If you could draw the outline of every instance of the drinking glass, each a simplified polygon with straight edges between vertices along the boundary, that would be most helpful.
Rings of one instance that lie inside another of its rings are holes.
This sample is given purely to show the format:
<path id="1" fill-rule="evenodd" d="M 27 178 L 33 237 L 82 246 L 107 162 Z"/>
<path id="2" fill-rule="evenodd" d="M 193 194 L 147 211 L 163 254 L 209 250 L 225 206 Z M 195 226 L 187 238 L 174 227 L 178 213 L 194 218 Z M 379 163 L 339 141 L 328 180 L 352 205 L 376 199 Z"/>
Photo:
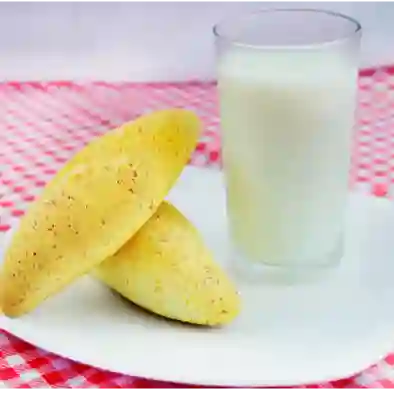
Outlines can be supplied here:
<path id="1" fill-rule="evenodd" d="M 225 178 L 229 227 L 235 260 L 241 265 L 274 267 L 288 269 L 310 269 L 338 264 L 344 251 L 344 222 L 348 191 L 348 179 L 357 90 L 359 45 L 361 36 L 361 26 L 357 21 L 347 16 L 323 10 L 299 9 L 273 9 L 259 11 L 223 21 L 214 27 L 217 55 L 218 88 L 222 134 L 222 153 Z"/>

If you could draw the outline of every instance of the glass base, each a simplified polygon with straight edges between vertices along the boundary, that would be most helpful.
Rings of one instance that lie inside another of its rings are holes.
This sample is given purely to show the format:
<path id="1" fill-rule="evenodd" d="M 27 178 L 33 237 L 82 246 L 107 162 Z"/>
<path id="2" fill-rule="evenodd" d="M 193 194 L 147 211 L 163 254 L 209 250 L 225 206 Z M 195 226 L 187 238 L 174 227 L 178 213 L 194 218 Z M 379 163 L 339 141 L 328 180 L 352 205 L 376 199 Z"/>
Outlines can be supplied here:
<path id="1" fill-rule="evenodd" d="M 278 263 L 273 263 L 258 261 L 251 261 L 242 253 L 238 250 L 234 248 L 230 260 L 232 273 L 241 279 L 256 283 L 285 284 L 312 282 L 323 280 L 330 276 L 336 271 L 335 268 L 339 266 L 344 253 L 343 242 L 340 242 L 332 252 L 321 258 L 310 261 L 297 262 L 297 261 Z"/>

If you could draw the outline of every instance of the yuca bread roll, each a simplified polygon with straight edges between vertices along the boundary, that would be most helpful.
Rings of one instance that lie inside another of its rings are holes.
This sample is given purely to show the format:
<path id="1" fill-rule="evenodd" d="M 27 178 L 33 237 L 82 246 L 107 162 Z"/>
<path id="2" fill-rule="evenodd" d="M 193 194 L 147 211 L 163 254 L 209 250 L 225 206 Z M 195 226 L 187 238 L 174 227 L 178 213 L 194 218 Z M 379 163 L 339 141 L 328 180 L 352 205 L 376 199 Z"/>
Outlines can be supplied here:
<path id="1" fill-rule="evenodd" d="M 173 109 L 153 113 L 126 124 L 108 133 L 94 141 L 74 156 L 46 187 L 38 200 L 33 203 L 21 222 L 6 253 L 1 278 L 1 300 L 3 313 L 11 318 L 31 311 L 47 298 L 61 290 L 68 284 L 116 252 L 154 213 L 169 191 L 182 171 L 196 145 L 201 123 L 191 111 Z"/>
<path id="2" fill-rule="evenodd" d="M 170 203 L 163 202 L 150 220 L 116 253 L 94 269 L 92 273 L 95 277 L 134 303 L 157 314 L 173 319 L 196 324 L 213 326 L 228 323 L 236 317 L 240 308 L 240 300 L 235 288 L 221 268 L 216 264 L 195 227 Z"/>

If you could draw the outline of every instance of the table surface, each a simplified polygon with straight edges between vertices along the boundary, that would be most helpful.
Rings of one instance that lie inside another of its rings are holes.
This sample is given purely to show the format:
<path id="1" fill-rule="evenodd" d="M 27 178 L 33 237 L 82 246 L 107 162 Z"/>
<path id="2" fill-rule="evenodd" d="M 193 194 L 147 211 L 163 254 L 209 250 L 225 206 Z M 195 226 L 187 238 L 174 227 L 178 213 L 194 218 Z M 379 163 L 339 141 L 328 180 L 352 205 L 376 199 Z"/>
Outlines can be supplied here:
<path id="1" fill-rule="evenodd" d="M 43 83 L 37 82 L 9 82 L 0 84 L 0 129 L 1 135 L 0 162 L 0 234 L 9 230 L 13 218 L 23 215 L 27 207 L 46 183 L 71 156 L 93 138 L 118 125 L 150 111 L 171 107 L 183 107 L 194 110 L 203 120 L 206 129 L 190 162 L 195 165 L 220 167 L 220 137 L 215 84 L 210 82 L 158 83 L 108 83 L 102 82 L 76 83 L 65 81 Z M 358 123 L 355 133 L 350 187 L 360 192 L 387 198 L 394 197 L 394 66 L 378 69 L 363 70 L 360 74 Z M 0 387 L 18 388 L 29 387 L 103 388 L 180 387 L 180 385 L 153 381 L 112 373 L 77 363 L 39 349 L 0 330 Z M 379 387 L 394 388 L 394 352 L 384 360 L 353 378 L 309 387 L 341 388 L 358 387 Z"/>

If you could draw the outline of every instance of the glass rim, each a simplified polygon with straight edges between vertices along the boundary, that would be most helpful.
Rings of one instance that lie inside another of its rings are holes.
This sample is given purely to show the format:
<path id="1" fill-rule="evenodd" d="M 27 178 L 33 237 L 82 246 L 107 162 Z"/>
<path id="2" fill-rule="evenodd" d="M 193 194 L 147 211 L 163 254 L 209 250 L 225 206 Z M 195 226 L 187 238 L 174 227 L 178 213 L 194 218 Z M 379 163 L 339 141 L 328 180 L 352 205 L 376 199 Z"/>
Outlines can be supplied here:
<path id="1" fill-rule="evenodd" d="M 212 29 L 214 35 L 216 39 L 223 40 L 232 45 L 244 48 L 267 50 L 283 49 L 287 48 L 298 49 L 317 49 L 329 45 L 334 45 L 346 42 L 361 33 L 362 29 L 362 25 L 354 18 L 339 12 L 314 8 L 263 8 L 233 17 L 225 18 L 215 24 Z M 229 36 L 220 32 L 221 27 L 226 23 L 233 22 L 238 22 L 243 20 L 260 14 L 275 13 L 277 12 L 284 12 L 293 13 L 300 12 L 306 12 L 318 14 L 323 14 L 348 21 L 348 22 L 354 26 L 354 30 L 349 33 L 334 39 L 328 40 L 323 40 L 320 42 L 308 44 L 285 44 L 281 45 L 259 44 L 249 44 L 244 41 L 229 37 Z"/>

